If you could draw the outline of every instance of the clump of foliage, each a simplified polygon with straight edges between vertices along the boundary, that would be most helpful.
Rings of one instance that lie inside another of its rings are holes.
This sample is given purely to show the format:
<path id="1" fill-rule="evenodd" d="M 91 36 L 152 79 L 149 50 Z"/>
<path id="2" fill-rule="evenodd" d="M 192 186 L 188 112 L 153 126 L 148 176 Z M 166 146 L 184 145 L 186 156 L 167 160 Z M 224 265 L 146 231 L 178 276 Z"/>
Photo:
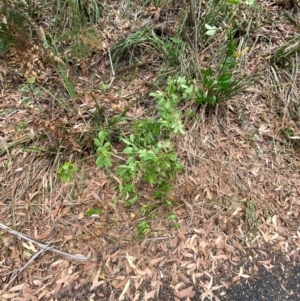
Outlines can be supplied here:
<path id="1" fill-rule="evenodd" d="M 195 89 L 195 103 L 198 105 L 207 104 L 213 107 L 217 104 L 229 99 L 240 91 L 242 87 L 244 87 L 246 80 L 246 78 L 242 76 L 238 76 L 235 79 L 235 73 L 238 62 L 236 57 L 237 49 L 235 41 L 230 37 L 225 54 L 223 59 L 220 63 L 220 69 L 215 71 L 210 67 L 201 69 L 202 78 L 203 78 L 202 84 L 202 88 Z"/>
<path id="2" fill-rule="evenodd" d="M 167 88 L 165 92 L 160 91 L 149 94 L 157 100 L 156 108 L 158 113 L 156 118 L 149 118 L 142 120 L 136 121 L 132 129 L 132 133 L 128 135 L 123 134 L 119 137 L 124 146 L 122 154 L 125 159 L 125 164 L 120 164 L 114 174 L 120 178 L 119 189 L 120 195 L 127 205 L 132 205 L 138 201 L 138 190 L 137 185 L 141 182 L 151 185 L 154 189 L 154 197 L 161 199 L 167 198 L 177 173 L 183 168 L 177 157 L 170 141 L 171 137 L 184 132 L 181 120 L 181 115 L 176 106 L 184 95 L 187 87 L 183 78 L 169 79 Z M 98 168 L 112 168 L 114 164 L 112 159 L 113 155 L 112 146 L 109 140 L 109 133 L 103 129 L 98 135 L 94 142 L 97 147 L 97 156 L 96 163 Z"/>
<path id="3" fill-rule="evenodd" d="M 6 53 L 9 49 L 11 45 L 18 45 L 20 49 L 26 47 L 28 40 L 28 34 L 26 30 L 31 24 L 29 16 L 28 17 L 29 5 L 20 1 L 10 1 L 4 0 L 0 5 L 0 53 Z"/>
<path id="4" fill-rule="evenodd" d="M 101 13 L 103 7 L 94 0 L 89 0 L 85 1 L 77 0 L 68 0 L 66 1 L 58 0 L 53 3 L 53 14 L 54 16 L 52 24 L 53 32 L 59 42 L 63 42 L 72 45 L 70 50 L 73 55 L 80 58 L 85 57 L 90 54 L 92 48 L 96 45 L 101 44 L 98 33 L 94 27 L 98 23 Z"/>
<path id="5" fill-rule="evenodd" d="M 193 100 L 196 105 L 208 104 L 213 107 L 218 103 L 230 97 L 237 92 L 240 85 L 241 80 L 234 81 L 233 77 L 233 73 L 236 66 L 236 61 L 234 56 L 236 48 L 234 43 L 230 42 L 227 48 L 226 55 L 218 75 L 215 74 L 211 68 L 201 70 L 203 77 L 203 87 L 199 88 L 193 83 L 189 83 L 185 77 L 169 78 L 165 91 L 158 91 L 150 94 L 156 101 L 156 106 L 157 116 L 136 121 L 133 125 L 129 134 L 123 134 L 118 138 L 124 147 L 122 153 L 125 163 L 119 165 L 115 169 L 113 147 L 110 141 L 110 133 L 106 130 L 102 130 L 98 133 L 98 137 L 93 140 L 97 148 L 97 156 L 96 163 L 98 168 L 112 168 L 116 176 L 120 178 L 119 189 L 120 195 L 127 205 L 132 205 L 138 201 L 138 184 L 142 182 L 151 185 L 154 189 L 153 198 L 166 199 L 171 188 L 176 175 L 183 167 L 178 160 L 171 143 L 172 136 L 184 133 L 184 128 L 182 122 L 182 115 L 177 106 L 182 102 Z"/>
<path id="6" fill-rule="evenodd" d="M 58 170 L 58 174 L 62 182 L 67 183 L 74 180 L 75 174 L 76 174 L 78 170 L 74 165 L 72 162 L 65 162 Z"/>

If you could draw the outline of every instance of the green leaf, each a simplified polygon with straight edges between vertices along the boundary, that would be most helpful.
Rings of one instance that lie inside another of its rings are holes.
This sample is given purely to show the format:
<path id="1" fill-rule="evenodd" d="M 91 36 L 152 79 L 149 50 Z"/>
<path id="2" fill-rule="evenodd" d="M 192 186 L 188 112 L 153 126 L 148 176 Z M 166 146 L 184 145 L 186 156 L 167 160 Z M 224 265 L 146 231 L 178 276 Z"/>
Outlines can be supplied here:
<path id="1" fill-rule="evenodd" d="M 104 166 L 107 168 L 111 167 L 112 165 L 112 163 L 110 159 L 111 158 L 105 157 L 103 161 Z"/>
<path id="2" fill-rule="evenodd" d="M 164 94 L 160 91 L 156 91 L 158 92 L 153 92 L 148 95 L 152 97 L 153 97 L 157 99 L 164 99 Z"/>
<path id="3" fill-rule="evenodd" d="M 208 77 L 213 76 L 213 71 L 211 67 L 207 69 L 202 69 L 200 70 L 202 75 L 205 77 Z"/>
<path id="4" fill-rule="evenodd" d="M 137 229 L 138 237 L 140 237 L 144 235 L 147 235 L 150 231 L 150 226 L 147 222 L 143 221 L 144 222 L 140 222 L 137 226 Z"/>
<path id="5" fill-rule="evenodd" d="M 98 140 L 100 139 L 94 138 L 94 144 L 99 147 L 103 146 L 103 144 Z"/>
<path id="6" fill-rule="evenodd" d="M 180 223 L 174 223 L 173 227 L 174 229 L 178 229 L 180 227 Z"/>
<path id="7" fill-rule="evenodd" d="M 126 200 L 126 204 L 130 206 L 135 204 L 137 201 L 138 197 L 136 194 L 135 196 L 131 198 L 128 200 Z"/>
<path id="8" fill-rule="evenodd" d="M 127 147 L 123 150 L 124 155 L 125 154 L 132 154 L 133 152 L 133 148 L 129 146 Z"/>
<path id="9" fill-rule="evenodd" d="M 170 40 L 176 44 L 181 44 L 183 41 L 181 39 L 173 37 L 170 37 Z"/>
<path id="10" fill-rule="evenodd" d="M 104 166 L 104 157 L 99 156 L 96 160 L 96 164 L 97 168 L 100 168 Z"/>
<path id="11" fill-rule="evenodd" d="M 30 84 L 34 84 L 36 80 L 34 77 L 29 77 L 28 79 L 27 77 L 27 82 Z"/>
<path id="12" fill-rule="evenodd" d="M 101 144 L 103 145 L 104 141 L 105 137 L 106 139 L 107 133 L 105 131 L 101 131 L 98 133 L 98 137 Z"/>
<path id="13" fill-rule="evenodd" d="M 121 139 L 126 145 L 130 145 L 131 147 L 132 143 L 132 142 L 124 138 L 121 138 Z"/>
<path id="14" fill-rule="evenodd" d="M 69 162 L 65 162 L 58 170 L 58 173 L 61 180 L 65 183 L 66 183 L 74 179 L 74 176 L 77 171 L 78 171 L 76 167 L 75 167 L 73 163 Z"/>
<path id="15" fill-rule="evenodd" d="M 93 215 L 101 216 L 99 215 L 101 214 L 103 210 L 99 208 L 90 208 L 92 209 L 88 209 L 86 213 L 87 216 L 90 217 Z"/>
<path id="16" fill-rule="evenodd" d="M 171 220 L 170 221 L 175 219 L 176 217 L 176 215 L 174 214 L 169 214 L 168 216 L 167 214 L 167 218 L 166 216 L 167 220 Z"/>
<path id="17" fill-rule="evenodd" d="M 205 28 L 209 30 L 212 30 L 216 27 L 212 26 L 208 25 L 210 24 L 205 24 Z"/>
<path id="18" fill-rule="evenodd" d="M 227 0 L 227 3 L 230 4 L 235 4 L 233 5 L 239 4 L 240 0 Z"/>
<path id="19" fill-rule="evenodd" d="M 206 97 L 207 99 L 207 94 L 205 93 L 200 89 L 196 89 L 196 95 L 195 100 L 196 104 L 200 105 L 201 104 L 205 103 Z"/>
<path id="20" fill-rule="evenodd" d="M 130 134 L 130 141 L 133 143 L 135 140 L 135 136 L 132 134 Z"/>
<path id="21" fill-rule="evenodd" d="M 218 84 L 218 89 L 222 90 L 226 90 L 229 89 L 231 83 L 232 75 L 230 74 L 228 74 L 222 73 L 218 80 L 217 86 Z"/>
<path id="22" fill-rule="evenodd" d="M 205 27 L 207 30 L 205 34 L 209 36 L 213 36 L 219 28 L 218 28 L 214 26 L 210 26 L 209 24 L 205 24 Z"/>
<path id="23" fill-rule="evenodd" d="M 209 36 L 211 36 L 215 35 L 216 31 L 217 30 L 210 30 L 205 33 L 205 34 Z"/>
<path id="24" fill-rule="evenodd" d="M 110 149 L 111 146 L 110 142 L 106 142 L 103 147 L 106 149 Z"/>
<path id="25" fill-rule="evenodd" d="M 181 121 L 181 120 L 176 121 L 178 122 L 173 123 L 171 127 L 173 128 L 175 134 L 179 134 L 178 133 L 182 134 L 186 133 L 184 131 L 184 127 Z"/>

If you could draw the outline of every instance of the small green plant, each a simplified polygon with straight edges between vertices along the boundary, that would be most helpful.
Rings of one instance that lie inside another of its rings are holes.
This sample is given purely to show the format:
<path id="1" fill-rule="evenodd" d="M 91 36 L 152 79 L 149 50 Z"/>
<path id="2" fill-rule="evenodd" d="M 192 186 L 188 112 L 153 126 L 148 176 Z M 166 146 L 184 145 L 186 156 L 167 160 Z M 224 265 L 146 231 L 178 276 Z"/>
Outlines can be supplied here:
<path id="1" fill-rule="evenodd" d="M 100 88 L 101 91 L 105 91 L 109 90 L 109 84 L 101 83 L 99 88 Z"/>
<path id="2" fill-rule="evenodd" d="M 63 183 L 67 183 L 74 180 L 75 174 L 76 174 L 78 170 L 74 165 L 73 163 L 69 162 L 65 162 L 58 170 L 58 174 Z"/>
<path id="3" fill-rule="evenodd" d="M 71 98 L 74 99 L 76 98 L 76 91 L 75 86 L 73 82 L 71 76 L 70 78 L 69 73 L 66 67 L 62 65 L 58 65 L 58 72 L 60 75 L 63 82 L 64 86 L 68 93 Z"/>
<path id="4" fill-rule="evenodd" d="M 181 225 L 178 221 L 177 223 L 174 223 L 173 226 L 174 229 L 179 229 Z"/>
<path id="5" fill-rule="evenodd" d="M 166 47 L 166 41 L 147 28 L 141 28 L 141 29 L 131 34 L 124 39 L 116 43 L 112 49 L 112 61 L 116 64 L 123 58 L 129 54 L 129 62 L 133 64 L 135 50 L 143 47 L 144 50 L 148 49 L 155 50 L 160 53 L 165 53 Z"/>
<path id="6" fill-rule="evenodd" d="M 176 219 L 176 215 L 174 214 L 168 214 L 166 218 L 167 220 L 171 221 L 175 221 Z M 174 229 L 178 229 L 180 227 L 180 223 L 178 222 L 174 222 L 173 226 L 172 226 Z"/>
<path id="7" fill-rule="evenodd" d="M 219 30 L 221 29 L 215 26 L 210 26 L 209 24 L 205 24 L 205 27 L 207 30 L 205 34 L 209 36 L 211 36 L 215 35 L 215 33 Z"/>
<path id="8" fill-rule="evenodd" d="M 112 166 L 111 155 L 112 157 L 111 145 L 107 138 L 109 133 L 103 130 L 98 133 L 98 138 L 94 138 L 94 143 L 97 147 L 97 151 L 96 149 L 97 155 L 96 164 L 98 168 L 104 167 L 108 168 Z"/>
<path id="9" fill-rule="evenodd" d="M 150 231 L 151 230 L 150 226 L 147 222 L 143 221 L 144 222 L 140 222 L 137 226 L 136 231 L 137 229 L 137 238 L 141 238 L 142 236 L 147 235 Z"/>
<path id="10" fill-rule="evenodd" d="M 248 226 L 248 235 L 252 235 L 252 237 L 255 237 L 258 230 L 258 225 L 256 208 L 255 204 L 256 203 L 251 200 L 246 200 L 245 203 L 246 206 L 245 211 L 245 220 Z"/>
<path id="11" fill-rule="evenodd" d="M 30 10 L 30 4 L 22 1 L 8 0 L 2 0 L 0 6 L 0 53 L 5 53 L 9 50 L 12 45 L 16 45 L 22 47 L 29 42 L 30 37 L 26 30 L 31 26 L 31 21 L 27 15 Z"/>
<path id="12" fill-rule="evenodd" d="M 187 46 L 185 42 L 181 39 L 177 37 L 170 37 L 168 43 L 167 41 L 166 46 L 164 50 L 164 55 L 170 66 L 172 67 L 180 65 L 183 60 L 182 59 L 183 56 L 186 48 Z"/>
<path id="13" fill-rule="evenodd" d="M 287 126 L 284 130 L 284 132 L 287 138 L 289 138 L 293 136 L 294 136 L 294 130 L 292 128 L 288 127 Z"/>
<path id="14" fill-rule="evenodd" d="M 148 203 L 144 205 L 143 206 L 140 211 L 141 211 L 142 216 L 145 216 L 154 209 L 155 209 L 156 206 Z"/>
<path id="15" fill-rule="evenodd" d="M 167 142 L 163 144 L 159 142 L 150 149 L 144 148 L 140 143 L 139 145 L 136 138 L 132 133 L 128 139 L 122 138 L 122 141 L 127 145 L 123 151 L 123 154 L 128 155 L 128 158 L 126 164 L 120 165 L 116 173 L 118 175 L 122 178 L 122 183 L 118 186 L 122 196 L 125 197 L 127 205 L 133 205 L 137 200 L 137 194 L 136 185 L 137 178 L 141 178 L 143 182 L 147 183 L 155 187 L 154 198 L 163 198 L 168 192 L 171 187 L 171 183 L 178 171 L 182 169 L 182 167 L 171 148 L 171 144 Z M 144 141 L 143 136 L 141 141 Z"/>
<path id="16" fill-rule="evenodd" d="M 27 127 L 27 123 L 24 121 L 20 122 L 16 125 L 16 130 L 17 132 L 22 131 Z"/>
<path id="17" fill-rule="evenodd" d="M 298 34 L 288 41 L 287 41 L 277 48 L 272 55 L 272 56 L 271 60 L 276 64 L 283 66 L 284 66 L 290 63 L 288 59 L 298 54 L 300 49 L 300 35 Z"/>
<path id="18" fill-rule="evenodd" d="M 155 219 L 156 217 L 155 209 L 158 207 L 158 204 L 154 204 L 148 203 L 144 205 L 143 206 L 140 210 L 142 216 L 147 216 L 152 219 Z"/>
<path id="19" fill-rule="evenodd" d="M 137 185 L 141 183 L 147 184 L 154 188 L 154 198 L 163 199 L 167 197 L 177 173 L 183 168 L 178 160 L 170 142 L 171 135 L 176 135 L 184 132 L 183 126 L 181 120 L 181 114 L 176 107 L 180 100 L 190 94 L 190 87 L 186 85 L 186 80 L 180 77 L 176 79 L 169 79 L 167 88 L 165 92 L 160 91 L 149 94 L 157 100 L 156 108 L 158 113 L 156 118 L 149 118 L 137 121 L 132 125 L 132 134 L 120 136 L 120 141 L 124 146 L 122 153 L 125 158 L 125 163 L 119 165 L 115 173 L 121 180 L 118 186 L 121 198 L 124 200 L 126 205 L 132 205 L 136 203 L 138 199 L 138 190 Z M 97 156 L 96 163 L 98 168 L 105 167 L 113 167 L 112 157 L 112 146 L 108 139 L 109 133 L 101 130 L 94 142 L 97 147 Z"/>
<path id="20" fill-rule="evenodd" d="M 98 208 L 91 208 L 87 210 L 86 215 L 89 217 L 99 217 L 103 211 L 102 209 Z"/>
<path id="21" fill-rule="evenodd" d="M 172 221 L 176 218 L 176 215 L 174 214 L 168 214 L 166 218 L 167 220 Z"/>
<path id="22" fill-rule="evenodd" d="M 244 81 L 243 77 L 235 79 L 234 76 L 235 69 L 237 65 L 237 61 L 235 56 L 236 52 L 236 43 L 230 38 L 229 42 L 227 46 L 226 53 L 222 63 L 221 64 L 221 68 L 219 71 L 215 71 L 210 67 L 207 69 L 201 69 L 201 73 L 203 78 L 202 89 L 200 88 L 195 89 L 195 103 L 198 105 L 207 104 L 212 107 L 216 106 L 216 104 L 231 98 L 234 95 L 244 86 Z"/>
<path id="23" fill-rule="evenodd" d="M 36 104 L 40 104 L 38 100 L 40 96 L 42 96 L 43 93 L 41 88 L 40 87 L 36 85 L 36 80 L 34 77 L 30 77 L 28 78 L 27 79 L 27 83 L 22 85 L 19 89 L 20 90 L 18 91 L 27 96 L 27 95 L 30 97 L 25 98 L 22 103 L 26 103 L 30 102 L 30 100 L 34 101 Z"/>

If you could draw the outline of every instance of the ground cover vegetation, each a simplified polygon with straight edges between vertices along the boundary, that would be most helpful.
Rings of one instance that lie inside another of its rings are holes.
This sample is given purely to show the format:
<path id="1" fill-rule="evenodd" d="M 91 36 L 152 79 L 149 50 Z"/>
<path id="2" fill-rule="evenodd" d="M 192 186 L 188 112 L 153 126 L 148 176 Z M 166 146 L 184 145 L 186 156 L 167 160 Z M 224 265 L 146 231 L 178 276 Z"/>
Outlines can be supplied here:
<path id="1" fill-rule="evenodd" d="M 68 300 L 89 294 L 89 300 L 162 300 L 162 287 L 167 285 L 169 298 L 176 300 L 220 300 L 227 297 L 222 289 L 234 282 L 255 272 L 258 264 L 270 267 L 272 252 L 281 251 L 288 259 L 296 261 L 300 234 L 297 223 L 299 216 L 299 141 L 300 137 L 299 74 L 299 1 L 256 1 L 252 0 L 172 1 L 167 0 L 131 1 L 64 0 L 48 1 L 39 0 L 13 1 L 3 0 L 0 6 L 0 78 L 1 82 L 0 109 L 1 134 L 0 155 L 1 185 L 0 202 L 1 292 L 4 300 Z"/>

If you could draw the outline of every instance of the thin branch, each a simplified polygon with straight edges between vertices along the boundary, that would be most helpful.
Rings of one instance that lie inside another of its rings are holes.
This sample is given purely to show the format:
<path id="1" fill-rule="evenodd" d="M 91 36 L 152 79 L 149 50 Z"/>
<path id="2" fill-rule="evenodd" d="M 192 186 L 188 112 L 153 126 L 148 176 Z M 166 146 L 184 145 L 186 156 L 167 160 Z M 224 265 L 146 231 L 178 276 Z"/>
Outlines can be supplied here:
<path id="1" fill-rule="evenodd" d="M 43 250 L 51 251 L 62 256 L 67 258 L 67 259 L 79 261 L 89 261 L 92 259 L 81 255 L 72 255 L 56 249 L 44 244 L 38 242 L 34 240 L 30 237 L 17 231 L 16 231 L 5 225 L 0 222 L 0 229 L 6 230 L 8 232 L 14 235 L 22 238 L 33 243 L 41 248 L 45 249 Z"/>
<path id="2" fill-rule="evenodd" d="M 108 48 L 108 51 L 110 63 L 112 75 L 111 81 L 110 82 L 108 88 L 110 88 L 115 78 L 115 71 L 114 69 L 112 60 L 111 55 L 110 48 Z"/>
<path id="3" fill-rule="evenodd" d="M 51 242 L 48 243 L 48 244 L 43 247 L 40 251 L 34 254 L 26 264 L 22 267 L 13 272 L 13 275 L 10 280 L 4 287 L 2 291 L 4 292 L 10 285 L 20 273 L 24 270 L 29 266 L 31 262 L 33 262 L 35 258 L 36 258 L 42 253 L 46 250 Z"/>

